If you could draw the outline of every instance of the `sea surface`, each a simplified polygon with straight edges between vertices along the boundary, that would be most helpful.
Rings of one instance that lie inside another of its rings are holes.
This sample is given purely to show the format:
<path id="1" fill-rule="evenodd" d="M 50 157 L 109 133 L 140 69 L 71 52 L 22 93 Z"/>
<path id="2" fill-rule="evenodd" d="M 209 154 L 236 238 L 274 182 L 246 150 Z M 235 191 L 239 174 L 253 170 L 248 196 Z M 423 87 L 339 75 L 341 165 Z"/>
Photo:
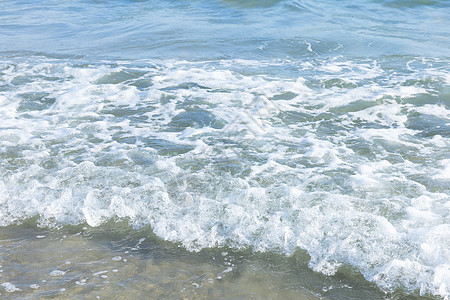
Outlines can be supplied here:
<path id="1" fill-rule="evenodd" d="M 450 0 L 164 0 L 140 1 L 108 0 L 0 1 L 0 299 L 246 299 L 450 299 Z"/>

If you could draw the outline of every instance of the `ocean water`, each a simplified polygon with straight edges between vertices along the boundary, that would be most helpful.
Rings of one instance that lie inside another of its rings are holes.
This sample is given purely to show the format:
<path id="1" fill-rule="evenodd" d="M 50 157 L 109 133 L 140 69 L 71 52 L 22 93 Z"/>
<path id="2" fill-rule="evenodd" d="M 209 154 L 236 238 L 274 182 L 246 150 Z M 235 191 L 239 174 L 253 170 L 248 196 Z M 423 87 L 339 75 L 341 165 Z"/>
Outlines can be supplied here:
<path id="1" fill-rule="evenodd" d="M 263 0 L 45 1 L 0 1 L 0 297 L 15 299 L 153 298 L 228 299 L 450 299 L 450 1 L 423 0 Z"/>

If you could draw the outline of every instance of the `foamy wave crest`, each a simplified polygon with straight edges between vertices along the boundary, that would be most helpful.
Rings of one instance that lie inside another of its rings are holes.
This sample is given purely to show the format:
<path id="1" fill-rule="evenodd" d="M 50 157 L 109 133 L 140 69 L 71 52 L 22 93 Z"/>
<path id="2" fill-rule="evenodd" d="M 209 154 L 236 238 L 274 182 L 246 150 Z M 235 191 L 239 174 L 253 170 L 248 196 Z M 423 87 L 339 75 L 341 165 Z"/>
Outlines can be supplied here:
<path id="1" fill-rule="evenodd" d="M 149 225 L 160 238 L 184 244 L 190 250 L 221 246 L 250 247 L 257 251 L 276 251 L 290 255 L 300 247 L 311 255 L 310 268 L 326 274 L 334 274 L 341 266 L 350 265 L 385 290 L 401 289 L 446 297 L 450 295 L 450 269 L 449 124 L 450 114 L 448 64 L 446 60 L 388 57 L 377 61 L 365 60 L 343 61 L 338 58 L 321 61 L 251 61 L 245 60 L 198 62 L 174 61 L 108 62 L 92 64 L 80 62 L 34 58 L 20 62 L 12 59 L 0 63 L 0 225 L 5 226 L 37 216 L 42 226 L 86 223 L 95 227 L 111 219 L 126 219 L 137 228 Z"/>

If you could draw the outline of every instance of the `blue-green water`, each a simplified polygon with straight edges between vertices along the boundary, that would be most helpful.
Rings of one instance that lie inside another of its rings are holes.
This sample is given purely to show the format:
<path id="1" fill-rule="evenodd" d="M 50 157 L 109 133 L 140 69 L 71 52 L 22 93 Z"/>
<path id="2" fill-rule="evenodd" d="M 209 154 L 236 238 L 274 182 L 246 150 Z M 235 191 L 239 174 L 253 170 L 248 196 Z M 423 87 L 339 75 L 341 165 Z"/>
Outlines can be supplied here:
<path id="1" fill-rule="evenodd" d="M 367 1 L 277 1 L 255 1 L 234 0 L 230 1 L 44 1 L 38 5 L 27 1 L 2 1 L 0 34 L 2 39 L 0 51 L 50 55 L 68 55 L 96 60 L 101 58 L 112 59 L 174 59 L 197 60 L 240 59 L 307 59 L 343 56 L 349 60 L 359 57 L 377 58 L 382 55 L 406 55 L 430 57 L 448 57 L 449 41 L 449 1 L 409 1 L 405 0 Z"/>
<path id="2" fill-rule="evenodd" d="M 450 1 L 296 1 L 292 0 L 154 1 L 116 1 L 0 1 L 0 227 L 0 295 L 13 298 L 147 297 L 196 298 L 354 298 L 393 299 L 417 297 L 449 298 L 450 289 Z"/>

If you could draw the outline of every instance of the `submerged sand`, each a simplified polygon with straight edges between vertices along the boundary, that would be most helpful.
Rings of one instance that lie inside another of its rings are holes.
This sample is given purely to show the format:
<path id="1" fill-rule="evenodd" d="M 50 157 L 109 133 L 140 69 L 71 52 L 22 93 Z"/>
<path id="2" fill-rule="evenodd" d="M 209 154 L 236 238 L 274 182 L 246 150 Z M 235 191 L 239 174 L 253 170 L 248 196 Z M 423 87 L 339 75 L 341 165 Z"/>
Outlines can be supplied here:
<path id="1" fill-rule="evenodd" d="M 181 246 L 161 240 L 152 235 L 150 229 L 137 231 L 125 225 L 112 222 L 100 228 L 93 228 L 85 226 L 67 227 L 60 229 L 40 229 L 31 224 L 2 228 L 0 235 L 0 285 L 0 297 L 7 299 L 196 299 L 346 299 L 384 299 L 388 296 L 366 281 L 360 275 L 342 272 L 331 278 L 312 271 L 307 267 L 308 255 L 300 250 L 290 257 L 272 253 L 258 253 L 251 250 L 210 249 L 195 253 L 187 251 Z M 397 294 L 396 299 L 403 298 Z"/>

